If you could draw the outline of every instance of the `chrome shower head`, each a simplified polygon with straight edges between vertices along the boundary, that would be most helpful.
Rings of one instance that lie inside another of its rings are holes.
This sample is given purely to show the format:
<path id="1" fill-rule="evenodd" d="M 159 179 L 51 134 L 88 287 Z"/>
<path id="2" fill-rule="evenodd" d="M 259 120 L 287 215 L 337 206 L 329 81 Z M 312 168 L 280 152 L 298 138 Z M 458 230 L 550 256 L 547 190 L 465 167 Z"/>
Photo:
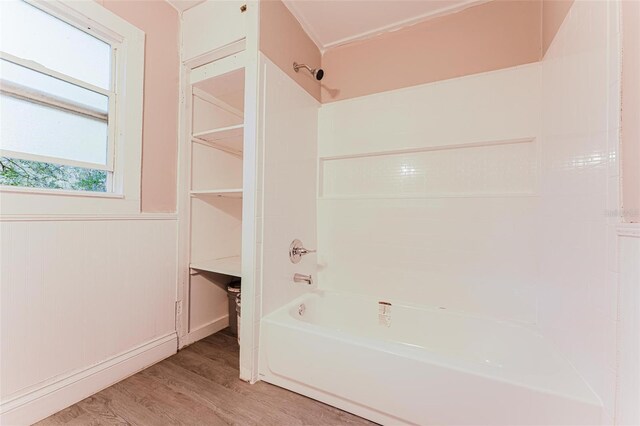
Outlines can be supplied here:
<path id="1" fill-rule="evenodd" d="M 295 72 L 298 72 L 300 68 L 304 68 L 308 70 L 318 81 L 322 80 L 324 73 L 323 69 L 319 68 L 310 68 L 308 65 L 304 64 L 299 64 L 296 62 L 293 63 L 293 68 Z"/>

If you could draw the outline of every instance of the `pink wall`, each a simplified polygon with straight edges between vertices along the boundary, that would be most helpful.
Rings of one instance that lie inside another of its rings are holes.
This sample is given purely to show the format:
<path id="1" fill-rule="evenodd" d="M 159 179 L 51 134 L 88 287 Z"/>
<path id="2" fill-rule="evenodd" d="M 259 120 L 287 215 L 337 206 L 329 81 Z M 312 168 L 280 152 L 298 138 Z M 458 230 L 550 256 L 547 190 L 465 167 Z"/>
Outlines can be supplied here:
<path id="1" fill-rule="evenodd" d="M 541 4 L 539 0 L 524 0 L 520 1 L 496 0 L 449 15 L 423 22 L 399 31 L 384 34 L 374 38 L 334 48 L 324 53 L 323 64 L 326 74 L 323 84 L 322 101 L 329 102 L 441 80 L 539 61 L 541 54 Z"/>
<path id="2" fill-rule="evenodd" d="M 178 47 L 179 19 L 177 11 L 163 0 L 143 1 L 95 0 L 105 7 L 142 30 L 146 33 L 145 53 L 143 137 L 141 197 L 141 209 L 146 212 L 176 212 L 177 162 L 177 138 L 179 95 L 179 54 Z"/>
<path id="3" fill-rule="evenodd" d="M 292 68 L 293 62 L 305 63 L 312 67 L 319 67 L 321 63 L 321 55 L 319 50 L 281 0 L 267 0 L 261 2 L 260 13 L 260 50 L 272 61 L 316 99 L 320 101 L 320 83 L 307 72 L 294 72 Z"/>
<path id="4" fill-rule="evenodd" d="M 634 1 L 624 1 L 622 5 L 622 26 L 623 48 L 622 71 L 622 131 L 621 152 L 622 180 L 623 186 L 622 190 L 623 220 L 627 222 L 640 222 L 640 78 L 640 2 Z"/>
<path id="5" fill-rule="evenodd" d="M 542 55 L 544 55 L 554 39 L 557 32 L 562 24 L 572 5 L 575 0 L 542 0 Z"/>

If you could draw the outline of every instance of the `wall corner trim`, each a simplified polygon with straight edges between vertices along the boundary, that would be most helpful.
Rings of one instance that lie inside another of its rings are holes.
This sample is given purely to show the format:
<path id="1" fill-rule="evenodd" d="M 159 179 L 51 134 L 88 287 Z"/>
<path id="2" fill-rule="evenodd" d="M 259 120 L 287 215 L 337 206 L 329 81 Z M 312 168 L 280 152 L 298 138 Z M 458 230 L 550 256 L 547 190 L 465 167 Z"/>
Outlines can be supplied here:
<path id="1" fill-rule="evenodd" d="M 177 352 L 177 334 L 172 332 L 126 351 L 85 369 L 77 370 L 44 383 L 21 394 L 0 402 L 0 424 L 32 424 L 49 416 L 93 394 L 134 374 L 139 371 L 172 355 Z"/>

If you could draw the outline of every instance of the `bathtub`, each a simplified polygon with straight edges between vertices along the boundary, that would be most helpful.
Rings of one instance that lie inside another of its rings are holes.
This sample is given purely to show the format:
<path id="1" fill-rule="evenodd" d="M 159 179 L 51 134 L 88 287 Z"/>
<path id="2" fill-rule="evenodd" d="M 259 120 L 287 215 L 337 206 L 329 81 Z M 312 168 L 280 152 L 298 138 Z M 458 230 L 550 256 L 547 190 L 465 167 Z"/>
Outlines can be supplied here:
<path id="1" fill-rule="evenodd" d="M 315 291 L 264 317 L 261 324 L 260 379 L 286 388 L 383 424 L 456 425 L 577 425 L 600 424 L 601 402 L 569 363 L 564 359 L 538 334 L 524 326 L 468 315 L 439 308 L 428 308 L 340 293 Z"/>

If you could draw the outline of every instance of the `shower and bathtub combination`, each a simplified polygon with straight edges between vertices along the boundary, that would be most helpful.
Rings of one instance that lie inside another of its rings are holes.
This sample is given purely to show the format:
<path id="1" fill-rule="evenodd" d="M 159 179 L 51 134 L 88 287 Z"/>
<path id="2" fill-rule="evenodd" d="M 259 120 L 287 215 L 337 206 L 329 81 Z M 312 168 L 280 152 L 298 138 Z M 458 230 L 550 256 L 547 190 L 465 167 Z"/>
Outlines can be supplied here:
<path id="1" fill-rule="evenodd" d="M 440 306 L 424 306 L 400 299 L 381 299 L 361 294 L 317 289 L 312 290 L 265 316 L 261 323 L 262 341 L 260 378 L 383 424 L 452 425 L 468 424 L 501 425 L 595 425 L 600 423 L 602 406 L 598 397 L 568 360 L 533 327 Z M 294 239 L 289 248 L 289 259 L 293 265 L 300 264 L 306 256 L 317 252 L 306 248 L 300 240 Z M 295 273 L 292 282 L 313 287 L 313 275 Z"/>
<path id="2" fill-rule="evenodd" d="M 258 379 L 290 389 L 383 424 L 581 425 L 611 423 L 615 386 L 609 369 L 612 329 L 599 324 L 605 306 L 606 265 L 596 259 L 606 259 L 610 228 L 601 208 L 615 198 L 617 189 L 613 184 L 616 128 L 615 109 L 603 115 L 601 105 L 616 105 L 616 57 L 611 45 L 617 20 L 615 6 L 601 2 L 576 2 L 541 61 L 477 74 L 355 96 L 344 94 L 346 82 L 355 82 L 366 70 L 354 60 L 345 65 L 348 50 L 323 57 L 323 72 L 294 63 L 295 72 L 305 67 L 332 97 L 338 81 L 343 93 L 301 118 L 313 105 L 299 98 L 300 103 L 280 101 L 298 132 L 281 129 L 279 135 L 291 135 L 291 143 L 265 161 L 284 166 L 273 177 L 265 176 L 265 188 L 287 188 L 278 195 L 279 207 L 265 199 L 263 246 L 270 248 L 262 261 L 261 318 L 259 322 Z M 580 98 L 581 108 L 570 108 L 567 100 Z M 349 74 L 341 80 L 334 73 Z"/>
<path id="3" fill-rule="evenodd" d="M 268 315 L 262 321 L 262 335 L 265 342 L 262 352 L 262 379 L 300 392 L 385 424 L 404 422 L 416 424 L 523 424 L 536 425 L 549 424 L 578 425 L 599 424 L 601 406 L 597 397 L 569 362 L 546 340 L 530 327 L 439 307 L 423 306 L 400 300 L 374 298 L 350 293 L 315 289 Z M 305 248 L 301 240 L 294 239 L 289 248 L 289 259 L 294 266 L 316 251 Z M 313 275 L 294 273 L 293 282 L 313 285 Z M 465 410 L 455 409 L 459 403 Z"/>

